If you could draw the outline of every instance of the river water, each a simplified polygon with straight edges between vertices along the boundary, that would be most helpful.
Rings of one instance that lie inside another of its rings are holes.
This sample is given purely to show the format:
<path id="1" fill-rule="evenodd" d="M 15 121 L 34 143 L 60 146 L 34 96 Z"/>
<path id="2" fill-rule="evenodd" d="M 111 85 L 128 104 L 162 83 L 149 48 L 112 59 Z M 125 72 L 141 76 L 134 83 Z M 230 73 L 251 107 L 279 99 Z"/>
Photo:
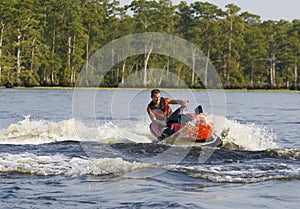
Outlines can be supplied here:
<path id="1" fill-rule="evenodd" d="M 224 148 L 215 148 L 191 146 L 174 146 L 152 143 L 153 138 L 148 129 L 149 121 L 145 108 L 150 100 L 149 90 L 79 90 L 79 95 L 72 90 L 38 89 L 0 89 L 0 190 L 1 208 L 176 208 L 298 208 L 300 203 L 299 195 L 300 163 L 300 92 L 287 93 L 255 92 L 216 92 L 217 98 L 225 98 L 215 101 L 210 94 L 204 91 L 164 90 L 162 96 L 169 96 L 190 100 L 188 111 L 192 111 L 197 104 L 201 104 L 214 128 L 215 133 L 219 134 L 224 130 L 229 130 L 224 142 Z"/>

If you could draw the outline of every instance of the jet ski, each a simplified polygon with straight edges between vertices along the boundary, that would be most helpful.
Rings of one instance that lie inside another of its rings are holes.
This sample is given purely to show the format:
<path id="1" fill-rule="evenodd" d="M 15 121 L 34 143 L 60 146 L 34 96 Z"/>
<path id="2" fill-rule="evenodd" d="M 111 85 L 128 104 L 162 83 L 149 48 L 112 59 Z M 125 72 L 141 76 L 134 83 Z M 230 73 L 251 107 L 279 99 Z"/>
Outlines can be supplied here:
<path id="1" fill-rule="evenodd" d="M 218 147 L 222 146 L 222 141 L 221 137 L 216 136 L 213 132 L 212 125 L 207 121 L 207 117 L 203 111 L 200 104 L 196 109 L 194 113 L 189 113 L 183 114 L 183 107 L 178 108 L 171 116 L 167 121 L 167 126 L 171 128 L 172 132 L 168 137 L 162 139 L 161 134 L 164 128 L 154 123 L 150 123 L 150 130 L 153 136 L 157 138 L 156 142 L 164 144 L 178 145 L 201 146 L 207 146 Z"/>

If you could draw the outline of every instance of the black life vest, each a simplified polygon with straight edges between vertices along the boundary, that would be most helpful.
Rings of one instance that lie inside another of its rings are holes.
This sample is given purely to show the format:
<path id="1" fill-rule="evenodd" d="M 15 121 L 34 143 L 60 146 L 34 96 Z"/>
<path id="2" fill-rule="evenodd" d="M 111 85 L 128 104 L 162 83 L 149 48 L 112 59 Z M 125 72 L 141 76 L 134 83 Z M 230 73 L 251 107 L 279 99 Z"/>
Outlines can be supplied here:
<path id="1" fill-rule="evenodd" d="M 154 115 L 155 115 L 158 120 L 165 120 L 172 114 L 172 110 L 170 106 L 163 97 L 161 97 L 160 102 L 160 107 L 156 107 L 152 100 L 148 105 L 148 106 Z"/>

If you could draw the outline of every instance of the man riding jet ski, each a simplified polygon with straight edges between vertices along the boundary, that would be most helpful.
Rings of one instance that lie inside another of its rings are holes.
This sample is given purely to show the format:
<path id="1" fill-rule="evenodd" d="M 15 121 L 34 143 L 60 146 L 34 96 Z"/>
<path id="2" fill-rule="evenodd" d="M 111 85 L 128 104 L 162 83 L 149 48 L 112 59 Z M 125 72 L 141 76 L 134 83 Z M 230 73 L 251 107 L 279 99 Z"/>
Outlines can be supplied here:
<path id="1" fill-rule="evenodd" d="M 148 104 L 147 109 L 148 114 L 152 122 L 150 126 L 151 127 L 155 127 L 153 130 L 155 129 L 155 134 L 159 141 L 173 134 L 174 130 L 170 127 L 170 123 L 168 123 L 168 119 L 171 118 L 175 118 L 178 113 L 178 111 L 174 116 L 170 105 L 171 104 L 178 104 L 182 106 L 184 107 L 182 108 L 187 108 L 187 106 L 188 102 L 183 100 L 177 100 L 170 98 L 165 98 L 161 97 L 159 89 L 153 89 L 151 92 L 151 97 L 152 101 Z"/>
<path id="2" fill-rule="evenodd" d="M 150 125 L 150 130 L 152 134 L 156 137 L 158 141 L 164 141 L 172 135 L 182 129 L 182 133 L 180 135 L 180 140 L 199 142 L 203 142 L 212 141 L 212 137 L 213 135 L 211 126 L 206 121 L 206 117 L 203 113 L 202 107 L 200 105 L 195 109 L 195 113 L 182 114 L 183 110 L 187 108 L 188 101 L 181 100 L 177 100 L 170 98 L 165 98 L 161 97 L 159 89 L 153 89 L 151 92 L 151 97 L 152 101 L 148 104 L 147 111 L 152 122 Z M 173 113 L 169 104 L 179 104 L 182 106 Z"/>

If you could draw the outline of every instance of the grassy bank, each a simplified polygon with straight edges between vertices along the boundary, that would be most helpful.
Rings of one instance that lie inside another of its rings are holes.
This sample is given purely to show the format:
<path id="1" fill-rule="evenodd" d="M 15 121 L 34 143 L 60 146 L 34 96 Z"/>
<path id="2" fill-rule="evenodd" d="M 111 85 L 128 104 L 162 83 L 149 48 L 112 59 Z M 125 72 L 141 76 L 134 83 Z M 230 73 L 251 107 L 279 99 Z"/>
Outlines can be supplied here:
<path id="1" fill-rule="evenodd" d="M 12 89 L 42 89 L 51 90 L 49 89 L 58 90 L 107 90 L 149 90 L 149 91 L 154 88 L 139 88 L 133 87 L 135 88 L 123 87 L 118 88 L 116 87 L 64 87 L 60 86 L 50 87 L 45 87 L 40 86 L 36 87 L 29 87 L 31 88 L 25 87 L 15 87 Z M 299 94 L 300 90 L 280 89 L 209 89 L 209 91 L 215 91 L 234 92 L 267 92 L 280 93 L 287 92 L 291 93 L 295 92 Z M 167 91 L 170 90 L 176 90 L 181 91 L 185 90 L 196 91 L 207 91 L 207 89 L 192 89 L 172 88 L 161 88 L 159 89 Z M 7 89 L 3 86 L 0 86 L 0 89 Z"/>

